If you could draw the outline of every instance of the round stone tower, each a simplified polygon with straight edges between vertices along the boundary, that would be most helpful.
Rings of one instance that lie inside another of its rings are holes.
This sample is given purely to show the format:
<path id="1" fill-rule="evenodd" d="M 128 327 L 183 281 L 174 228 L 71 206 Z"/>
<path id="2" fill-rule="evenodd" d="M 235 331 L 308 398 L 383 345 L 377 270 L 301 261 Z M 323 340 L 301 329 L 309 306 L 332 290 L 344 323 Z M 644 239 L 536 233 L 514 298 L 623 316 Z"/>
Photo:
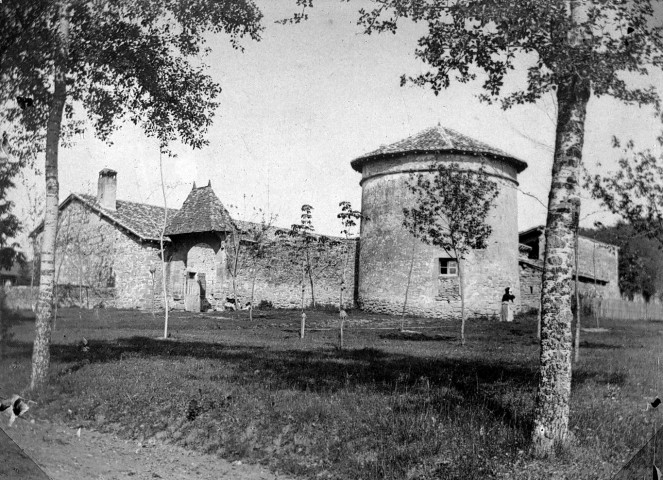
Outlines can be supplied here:
<path id="1" fill-rule="evenodd" d="M 527 167 L 526 163 L 504 152 L 449 129 L 438 126 L 388 146 L 384 146 L 351 162 L 352 168 L 362 174 L 362 213 L 366 218 L 361 224 L 358 281 L 358 305 L 367 311 L 395 314 L 402 312 L 410 268 L 412 269 L 406 310 L 408 314 L 442 318 L 455 317 L 460 314 L 460 294 L 457 261 L 442 249 L 429 246 L 415 239 L 403 226 L 403 208 L 413 204 L 413 197 L 406 186 L 412 174 L 430 174 L 432 165 L 438 162 L 457 162 L 462 169 L 477 170 L 483 165 L 490 179 L 499 185 L 499 193 L 486 221 L 493 228 L 485 249 L 471 251 L 465 260 L 465 303 L 468 316 L 498 314 L 504 289 L 509 286 L 517 296 L 520 289 L 518 264 L 517 175 Z M 516 297 L 516 308 L 521 300 Z"/>

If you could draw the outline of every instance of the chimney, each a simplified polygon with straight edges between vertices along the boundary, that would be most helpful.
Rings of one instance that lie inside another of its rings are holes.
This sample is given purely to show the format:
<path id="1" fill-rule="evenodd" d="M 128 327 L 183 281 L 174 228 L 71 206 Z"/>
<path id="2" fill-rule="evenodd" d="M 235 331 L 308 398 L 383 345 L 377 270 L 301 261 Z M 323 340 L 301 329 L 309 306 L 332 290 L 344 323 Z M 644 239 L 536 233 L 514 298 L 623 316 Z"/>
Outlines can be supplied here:
<path id="1" fill-rule="evenodd" d="M 108 168 L 104 168 L 99 172 L 98 187 L 97 201 L 102 208 L 115 211 L 116 209 L 116 194 L 117 180 L 116 178 L 117 172 Z"/>

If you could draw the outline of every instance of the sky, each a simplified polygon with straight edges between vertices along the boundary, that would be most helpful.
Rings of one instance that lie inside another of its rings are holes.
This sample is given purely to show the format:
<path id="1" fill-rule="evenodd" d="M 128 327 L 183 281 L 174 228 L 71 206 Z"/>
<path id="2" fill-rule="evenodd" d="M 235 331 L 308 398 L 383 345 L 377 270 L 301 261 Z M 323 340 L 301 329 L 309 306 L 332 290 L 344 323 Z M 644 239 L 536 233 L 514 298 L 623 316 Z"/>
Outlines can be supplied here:
<path id="1" fill-rule="evenodd" d="M 430 89 L 399 83 L 402 74 L 415 75 L 427 69 L 414 55 L 423 26 L 404 22 L 396 33 L 365 35 L 357 22 L 359 8 L 372 5 L 364 1 L 316 0 L 308 21 L 298 25 L 280 25 L 273 22 L 294 13 L 294 0 L 256 0 L 265 15 L 262 41 L 243 40 L 244 52 L 232 49 L 227 36 L 208 37 L 212 53 L 204 59 L 211 75 L 221 86 L 220 105 L 208 134 L 209 146 L 195 151 L 180 145 L 172 145 L 178 158 L 163 158 L 168 207 L 179 208 L 194 184 L 211 186 L 236 219 L 258 220 L 258 209 L 277 216 L 276 225 L 287 226 L 298 221 L 302 204 L 313 205 L 313 223 L 319 233 L 339 235 L 338 203 L 347 199 L 358 209 L 361 203 L 360 174 L 350 168 L 350 161 L 383 145 L 398 141 L 435 125 L 451 128 L 527 161 L 529 168 L 519 175 L 518 214 L 519 231 L 545 223 L 547 198 L 550 182 L 556 113 L 554 98 L 549 95 L 536 104 L 515 107 L 508 111 L 479 102 L 479 83 L 454 84 L 436 97 Z M 118 130 L 110 146 L 95 139 L 92 130 L 75 139 L 75 146 L 60 150 L 60 197 L 63 201 L 71 192 L 96 193 L 97 173 L 104 167 L 118 171 L 118 199 L 162 205 L 158 143 L 145 137 L 137 127 L 129 125 Z M 639 147 L 652 147 L 660 129 L 650 110 L 624 106 L 616 100 L 594 97 L 589 101 L 583 160 L 591 174 L 613 169 L 619 154 L 612 147 L 611 136 L 634 139 Z M 596 220 L 611 223 L 614 219 L 584 194 L 580 226 L 591 227 Z M 16 213 L 30 225 L 26 207 L 27 190 L 22 186 L 11 194 L 17 205 Z M 43 179 L 27 176 L 31 191 L 43 190 Z M 650 83 L 663 85 L 663 76 L 657 75 Z"/>

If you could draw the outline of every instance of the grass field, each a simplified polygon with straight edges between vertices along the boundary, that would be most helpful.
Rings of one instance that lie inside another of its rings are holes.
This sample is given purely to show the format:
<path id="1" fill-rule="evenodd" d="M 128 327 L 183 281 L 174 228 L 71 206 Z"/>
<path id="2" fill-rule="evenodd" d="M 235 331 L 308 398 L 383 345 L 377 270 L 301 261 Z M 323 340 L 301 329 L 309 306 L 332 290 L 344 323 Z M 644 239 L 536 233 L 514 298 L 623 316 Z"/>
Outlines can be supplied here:
<path id="1" fill-rule="evenodd" d="M 459 325 L 432 320 L 408 319 L 406 328 L 420 331 L 421 335 L 398 333 L 399 318 L 351 312 L 343 350 L 336 349 L 335 313 L 316 310 L 308 315 L 310 330 L 303 341 L 298 338 L 299 314 L 295 311 L 263 311 L 251 323 L 245 311 L 228 314 L 171 314 L 171 339 L 162 340 L 162 319 L 141 312 L 104 310 L 96 312 L 61 309 L 53 337 L 50 385 L 30 397 L 39 403 L 29 414 L 117 434 L 142 443 L 169 442 L 233 460 L 262 463 L 277 471 L 305 478 L 335 479 L 609 478 L 663 422 L 658 411 L 644 408 L 657 395 L 662 394 L 658 358 L 663 332 L 663 324 L 652 322 L 602 322 L 609 332 L 582 334 L 582 360 L 574 367 L 571 418 L 574 444 L 553 460 L 534 460 L 527 454 L 538 368 L 538 345 L 535 334 L 536 318 L 524 316 L 509 325 L 484 319 L 468 322 L 466 347 L 458 342 Z M 34 320 L 30 313 L 11 315 L 11 337 L 0 372 L 0 393 L 20 391 L 28 384 Z M 89 351 L 83 351 L 78 344 L 84 336 L 89 342 Z"/>

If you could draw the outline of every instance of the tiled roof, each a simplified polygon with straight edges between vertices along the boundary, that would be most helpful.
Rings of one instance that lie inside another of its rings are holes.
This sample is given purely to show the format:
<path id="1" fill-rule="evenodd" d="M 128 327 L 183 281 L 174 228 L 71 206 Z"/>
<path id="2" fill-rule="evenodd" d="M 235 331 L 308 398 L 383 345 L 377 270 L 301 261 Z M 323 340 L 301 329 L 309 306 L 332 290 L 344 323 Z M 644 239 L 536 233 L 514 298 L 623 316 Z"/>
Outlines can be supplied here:
<path id="1" fill-rule="evenodd" d="M 166 235 L 174 235 L 191 233 L 216 231 L 217 232 L 232 231 L 232 220 L 228 212 L 213 191 L 211 185 L 199 188 L 193 188 L 179 211 L 173 216 L 168 225 L 166 231 Z"/>
<path id="2" fill-rule="evenodd" d="M 360 173 L 364 164 L 376 159 L 406 154 L 427 153 L 438 153 L 442 152 L 455 153 L 487 154 L 499 157 L 513 165 L 519 174 L 527 167 L 527 163 L 503 151 L 448 128 L 437 126 L 425 130 L 415 135 L 389 145 L 383 146 L 371 152 L 357 158 L 351 162 L 351 167 Z"/>
<path id="3" fill-rule="evenodd" d="M 94 210 L 102 214 L 115 223 L 137 236 L 142 240 L 151 241 L 159 241 L 163 226 L 164 214 L 164 208 L 159 206 L 120 200 L 116 200 L 116 211 L 101 208 L 95 196 L 84 194 L 71 194 L 69 198 L 61 205 L 60 209 L 73 197 L 78 199 Z M 177 213 L 177 209 L 168 209 L 168 219 L 172 218 Z"/>

